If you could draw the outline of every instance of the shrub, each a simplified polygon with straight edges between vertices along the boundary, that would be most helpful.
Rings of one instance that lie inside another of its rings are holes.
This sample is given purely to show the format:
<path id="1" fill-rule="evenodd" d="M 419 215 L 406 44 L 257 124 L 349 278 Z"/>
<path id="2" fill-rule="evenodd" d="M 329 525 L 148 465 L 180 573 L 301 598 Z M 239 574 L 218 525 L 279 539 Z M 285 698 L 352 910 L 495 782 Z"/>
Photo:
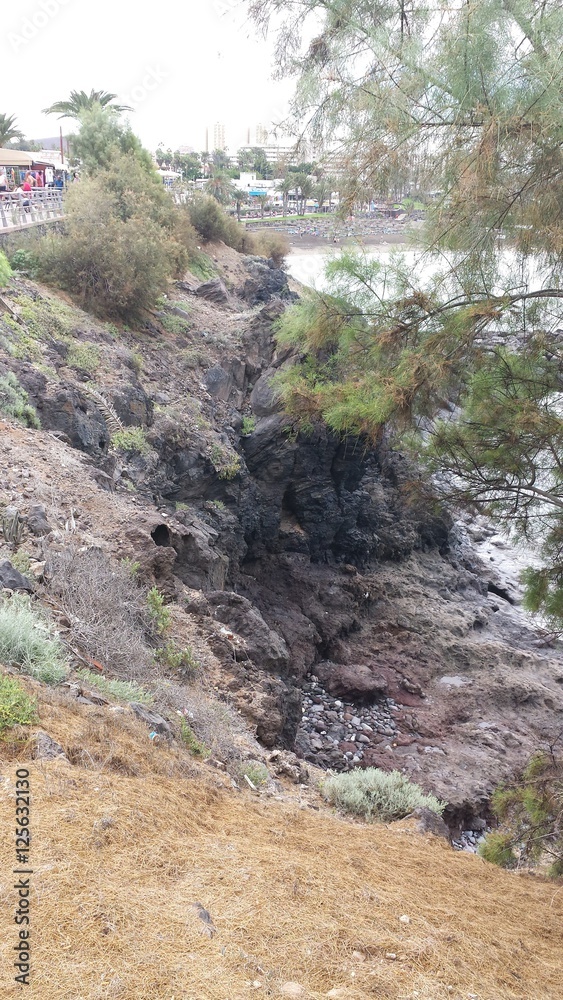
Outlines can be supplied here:
<path id="1" fill-rule="evenodd" d="M 0 250 L 0 288 L 6 285 L 11 275 L 11 268 L 7 258 L 4 253 Z"/>
<path id="2" fill-rule="evenodd" d="M 158 635 L 162 635 L 170 623 L 171 619 L 170 613 L 166 607 L 164 601 L 164 597 L 155 585 L 148 591 L 147 598 L 147 604 L 149 617 L 151 621 L 153 630 Z"/>
<path id="3" fill-rule="evenodd" d="M 127 566 L 111 562 L 104 553 L 96 549 L 82 551 L 69 547 L 63 551 L 48 554 L 45 572 L 51 592 L 55 594 L 70 623 L 70 636 L 73 643 L 115 673 L 129 678 L 149 673 L 153 664 L 152 652 L 146 639 L 151 623 L 146 602 L 146 591 L 136 582 Z"/>
<path id="4" fill-rule="evenodd" d="M 130 702 L 132 701 L 144 704 L 151 704 L 153 700 L 153 696 L 142 687 L 131 682 L 114 679 L 110 679 L 86 669 L 80 669 L 76 672 L 79 679 L 96 688 L 103 694 L 120 701 Z"/>
<path id="5" fill-rule="evenodd" d="M 145 431 L 140 427 L 128 427 L 114 433 L 111 437 L 110 443 L 113 448 L 126 452 L 135 452 L 142 455 L 148 454 L 150 450 Z"/>
<path id="6" fill-rule="evenodd" d="M 100 350 L 98 346 L 93 344 L 83 344 L 71 343 L 65 359 L 67 366 L 83 370 L 91 374 L 95 372 L 98 368 L 100 363 Z"/>
<path id="7" fill-rule="evenodd" d="M 47 283 L 60 287 L 76 295 L 81 305 L 99 315 L 136 318 L 145 309 L 152 307 L 158 296 L 167 286 L 169 279 L 180 267 L 179 252 L 180 246 L 166 229 L 148 215 L 142 214 L 143 201 L 137 205 L 139 213 L 123 218 L 120 214 L 120 203 L 117 195 L 104 189 L 102 180 L 97 178 L 74 185 L 67 194 L 65 232 L 44 237 L 36 246 L 38 276 Z"/>
<path id="8" fill-rule="evenodd" d="M 29 427 L 40 428 L 40 422 L 35 410 L 28 402 L 28 395 L 20 385 L 16 377 L 12 372 L 0 377 L 0 411 L 5 415 L 22 421 Z"/>
<path id="9" fill-rule="evenodd" d="M 253 235 L 254 247 L 254 252 L 259 255 L 272 259 L 277 267 L 282 267 L 286 258 L 290 252 L 290 245 L 287 237 L 284 233 L 263 231 Z"/>
<path id="10" fill-rule="evenodd" d="M 239 772 L 242 779 L 247 778 L 256 787 L 260 787 L 264 785 L 268 782 L 270 776 L 267 767 L 262 763 L 255 761 L 248 761 L 242 765 Z"/>
<path id="11" fill-rule="evenodd" d="M 36 701 L 28 696 L 17 680 L 4 676 L 0 676 L 0 734 L 5 730 L 16 725 L 29 725 L 37 720 Z"/>
<path id="12" fill-rule="evenodd" d="M 225 213 L 215 198 L 198 194 L 188 206 L 191 222 L 204 241 L 220 241 L 237 250 L 244 252 L 250 249 L 252 242 L 251 238 L 247 235 L 243 227 Z"/>
<path id="13" fill-rule="evenodd" d="M 209 750 L 202 741 L 198 740 L 193 730 L 183 716 L 180 721 L 180 727 L 182 740 L 189 750 L 192 755 L 204 759 L 208 758 L 211 755 Z"/>
<path id="14" fill-rule="evenodd" d="M 155 652 L 155 659 L 161 665 L 177 672 L 183 680 L 194 681 L 200 672 L 201 668 L 190 647 L 179 649 L 173 639 L 168 641 Z"/>
<path id="15" fill-rule="evenodd" d="M 34 277 L 36 270 L 36 262 L 34 254 L 30 251 L 23 248 L 19 248 L 11 255 L 10 262 L 13 271 L 22 273 Z"/>
<path id="16" fill-rule="evenodd" d="M 428 808 L 440 815 L 446 805 L 433 796 L 425 794 L 422 788 L 411 781 L 399 771 L 386 772 L 375 768 L 368 768 L 364 770 L 358 769 L 329 778 L 322 787 L 322 793 L 329 802 L 346 811 L 370 820 L 390 821 L 403 818 L 419 806 Z"/>
<path id="17" fill-rule="evenodd" d="M 60 683 L 67 675 L 68 667 L 63 647 L 52 626 L 44 614 L 33 605 L 28 597 L 17 594 L 0 602 L 0 662 L 17 667 L 22 671 L 48 684 Z"/>
<path id="18" fill-rule="evenodd" d="M 256 426 L 256 418 L 252 416 L 251 417 L 245 416 L 242 421 L 241 434 L 243 436 L 247 436 L 251 435 L 254 431 Z"/>

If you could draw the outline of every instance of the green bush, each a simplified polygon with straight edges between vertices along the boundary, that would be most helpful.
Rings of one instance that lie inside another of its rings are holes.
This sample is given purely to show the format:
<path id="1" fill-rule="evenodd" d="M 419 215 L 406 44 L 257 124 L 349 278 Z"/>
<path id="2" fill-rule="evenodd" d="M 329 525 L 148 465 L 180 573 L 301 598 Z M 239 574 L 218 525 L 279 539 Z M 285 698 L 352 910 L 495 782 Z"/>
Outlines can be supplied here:
<path id="1" fill-rule="evenodd" d="M 40 428 L 40 422 L 35 410 L 28 402 L 28 395 L 20 385 L 16 377 L 12 372 L 0 377 L 0 412 L 9 417 L 20 420 L 30 428 Z"/>
<path id="2" fill-rule="evenodd" d="M 36 262 L 34 254 L 30 251 L 23 248 L 19 248 L 11 255 L 10 262 L 13 271 L 22 273 L 33 277 L 36 272 Z"/>
<path id="3" fill-rule="evenodd" d="M 48 684 L 59 684 L 67 675 L 68 667 L 63 647 L 51 624 L 43 614 L 33 605 L 28 597 L 17 594 L 0 602 L 0 662 L 17 667 L 22 671 Z"/>
<path id="4" fill-rule="evenodd" d="M 192 755 L 202 759 L 207 759 L 210 755 L 210 751 L 203 742 L 199 740 L 184 717 L 181 717 L 180 724 L 181 736 L 182 740 L 189 750 Z"/>
<path id="5" fill-rule="evenodd" d="M 241 765 L 239 774 L 242 779 L 248 778 L 253 785 L 258 788 L 266 784 L 269 780 L 270 775 L 266 766 L 258 761 L 248 761 Z"/>
<path id="6" fill-rule="evenodd" d="M 226 214 L 214 197 L 202 195 L 197 195 L 188 207 L 191 222 L 204 241 L 220 241 L 241 252 L 248 252 L 253 246 L 253 240 L 237 222 Z"/>
<path id="7" fill-rule="evenodd" d="M 11 268 L 7 258 L 4 253 L 0 251 L 0 288 L 6 285 L 11 275 Z"/>
<path id="8" fill-rule="evenodd" d="M 17 680 L 4 676 L 0 676 L 0 734 L 5 730 L 16 725 L 29 725 L 37 720 L 36 701 L 28 696 Z"/>
<path id="9" fill-rule="evenodd" d="M 171 618 L 170 611 L 165 607 L 164 598 L 156 586 L 152 586 L 147 594 L 147 603 L 149 616 L 154 630 L 157 635 L 162 635 L 170 624 Z"/>
<path id="10" fill-rule="evenodd" d="M 425 807 L 440 815 L 446 805 L 432 795 L 425 794 L 421 787 L 411 781 L 399 771 L 386 772 L 375 768 L 368 768 L 364 770 L 358 769 L 329 778 L 323 785 L 322 794 L 330 802 L 341 809 L 369 820 L 390 821 L 403 818 L 409 814 L 417 807 Z"/>
<path id="11" fill-rule="evenodd" d="M 277 267 L 282 267 L 283 263 L 290 252 L 290 246 L 288 238 L 284 233 L 278 232 L 269 232 L 265 231 L 253 235 L 254 248 L 254 252 L 259 255 L 272 259 Z"/>
<path id="12" fill-rule="evenodd" d="M 109 679 L 102 675 L 98 674 L 86 669 L 78 669 L 77 676 L 84 682 L 98 689 L 101 693 L 106 695 L 111 698 L 121 701 L 129 702 L 133 701 L 143 704 L 151 704 L 153 700 L 153 696 L 142 687 L 132 682 L 115 679 Z"/>
<path id="13" fill-rule="evenodd" d="M 169 640 L 161 647 L 155 651 L 155 660 L 161 665 L 175 671 L 181 676 L 183 680 L 193 681 L 197 677 L 201 670 L 200 665 L 193 653 L 190 647 L 179 648 L 173 640 Z M 162 615 L 163 608 L 160 612 Z"/>
<path id="14" fill-rule="evenodd" d="M 111 437 L 111 447 L 126 452 L 135 452 L 142 455 L 146 455 L 150 451 L 150 447 L 146 439 L 146 432 L 140 427 L 128 427 L 114 433 Z"/>
<path id="15" fill-rule="evenodd" d="M 84 179 L 67 193 L 65 232 L 44 237 L 36 246 L 38 276 L 44 281 L 74 294 L 82 306 L 103 317 L 137 318 L 144 310 L 152 307 L 160 294 L 166 289 L 169 279 L 186 265 L 187 255 L 169 231 L 143 211 L 145 203 L 140 197 L 136 207 L 138 214 L 125 215 L 117 194 L 104 188 L 102 178 Z"/>

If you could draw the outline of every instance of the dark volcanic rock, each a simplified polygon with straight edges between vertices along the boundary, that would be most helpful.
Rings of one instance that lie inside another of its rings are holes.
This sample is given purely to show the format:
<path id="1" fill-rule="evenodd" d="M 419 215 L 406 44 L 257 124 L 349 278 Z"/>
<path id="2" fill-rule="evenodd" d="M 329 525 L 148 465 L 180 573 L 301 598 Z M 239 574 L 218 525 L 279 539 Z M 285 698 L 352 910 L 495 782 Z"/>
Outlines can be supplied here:
<path id="1" fill-rule="evenodd" d="M 4 589 L 8 589 L 16 591 L 25 591 L 31 593 L 33 589 L 32 585 L 29 580 L 16 569 L 14 568 L 9 560 L 5 559 L 0 562 L 0 588 Z"/>
<path id="2" fill-rule="evenodd" d="M 267 261 L 259 257 L 247 257 L 244 262 L 250 276 L 244 284 L 243 297 L 252 306 L 262 303 L 267 303 L 274 297 L 285 299 L 292 299 L 292 294 L 289 290 L 286 273 L 281 268 L 276 268 L 272 261 Z"/>
<path id="3" fill-rule="evenodd" d="M 50 534 L 53 529 L 47 519 L 45 509 L 42 505 L 33 505 L 30 509 L 26 519 L 27 526 L 32 533 L 40 536 Z"/>
<path id="4" fill-rule="evenodd" d="M 196 295 L 207 300 L 215 304 L 224 304 L 228 302 L 229 297 L 228 292 L 226 287 L 220 278 L 214 278 L 199 285 L 195 290 Z"/>

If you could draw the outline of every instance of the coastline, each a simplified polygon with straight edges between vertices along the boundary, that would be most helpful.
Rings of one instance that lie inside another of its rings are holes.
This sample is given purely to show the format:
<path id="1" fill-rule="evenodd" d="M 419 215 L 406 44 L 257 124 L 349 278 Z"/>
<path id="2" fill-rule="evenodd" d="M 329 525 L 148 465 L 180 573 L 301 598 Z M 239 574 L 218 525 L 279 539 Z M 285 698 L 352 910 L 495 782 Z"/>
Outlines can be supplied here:
<path id="1" fill-rule="evenodd" d="M 403 233 L 372 234 L 368 237 L 345 237 L 336 241 L 320 236 L 307 235 L 295 236 L 289 240 L 292 255 L 299 255 L 309 253 L 328 253 L 334 249 L 338 250 L 349 249 L 391 248 L 395 246 L 408 246 L 408 233 Z"/>

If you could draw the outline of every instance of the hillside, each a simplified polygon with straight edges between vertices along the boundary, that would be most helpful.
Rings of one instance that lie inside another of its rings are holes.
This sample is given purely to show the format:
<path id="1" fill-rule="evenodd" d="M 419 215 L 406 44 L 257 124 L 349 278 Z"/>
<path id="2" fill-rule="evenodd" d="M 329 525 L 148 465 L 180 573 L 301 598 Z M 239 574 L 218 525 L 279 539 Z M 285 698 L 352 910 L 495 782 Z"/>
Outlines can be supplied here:
<path id="1" fill-rule="evenodd" d="M 490 818 L 490 795 L 499 781 L 514 774 L 540 744 L 561 729 L 563 660 L 559 647 L 546 647 L 518 605 L 518 588 L 471 541 L 479 536 L 503 545 L 488 525 L 466 525 L 438 506 L 419 501 L 411 486 L 417 474 L 402 455 L 358 441 L 341 442 L 320 426 L 303 435 L 282 411 L 271 377 L 293 357 L 275 348 L 275 321 L 295 293 L 281 270 L 217 244 L 206 246 L 205 272 L 186 275 L 135 330 L 95 320 L 67 299 L 25 278 L 14 278 L 0 299 L 0 384 L 13 375 L 42 427 L 0 413 L 0 507 L 5 528 L 0 551 L 0 586 L 32 593 L 57 629 L 70 669 L 67 682 L 51 687 L 25 676 L 21 682 L 37 702 L 37 721 L 2 735 L 3 917 L 1 976 L 4 996 L 17 996 L 8 960 L 16 940 L 11 922 L 15 777 L 18 767 L 29 768 L 32 783 L 33 977 L 26 994 L 40 1000 L 110 998 L 232 1000 L 255 996 L 422 998 L 553 1000 L 561 996 L 561 887 L 540 877 L 507 874 L 442 840 L 417 833 L 411 820 L 390 826 L 357 824 L 331 813 L 318 792 L 325 771 L 364 765 L 400 770 L 445 800 L 450 832 L 481 831 Z M 166 609 L 149 643 L 133 628 L 139 594 L 156 586 Z M 127 696 L 103 686 L 103 678 L 133 683 Z M 8 527 L 16 517 L 22 541 L 11 542 Z M 210 913 L 214 928 L 202 920 L 195 903 Z"/>

